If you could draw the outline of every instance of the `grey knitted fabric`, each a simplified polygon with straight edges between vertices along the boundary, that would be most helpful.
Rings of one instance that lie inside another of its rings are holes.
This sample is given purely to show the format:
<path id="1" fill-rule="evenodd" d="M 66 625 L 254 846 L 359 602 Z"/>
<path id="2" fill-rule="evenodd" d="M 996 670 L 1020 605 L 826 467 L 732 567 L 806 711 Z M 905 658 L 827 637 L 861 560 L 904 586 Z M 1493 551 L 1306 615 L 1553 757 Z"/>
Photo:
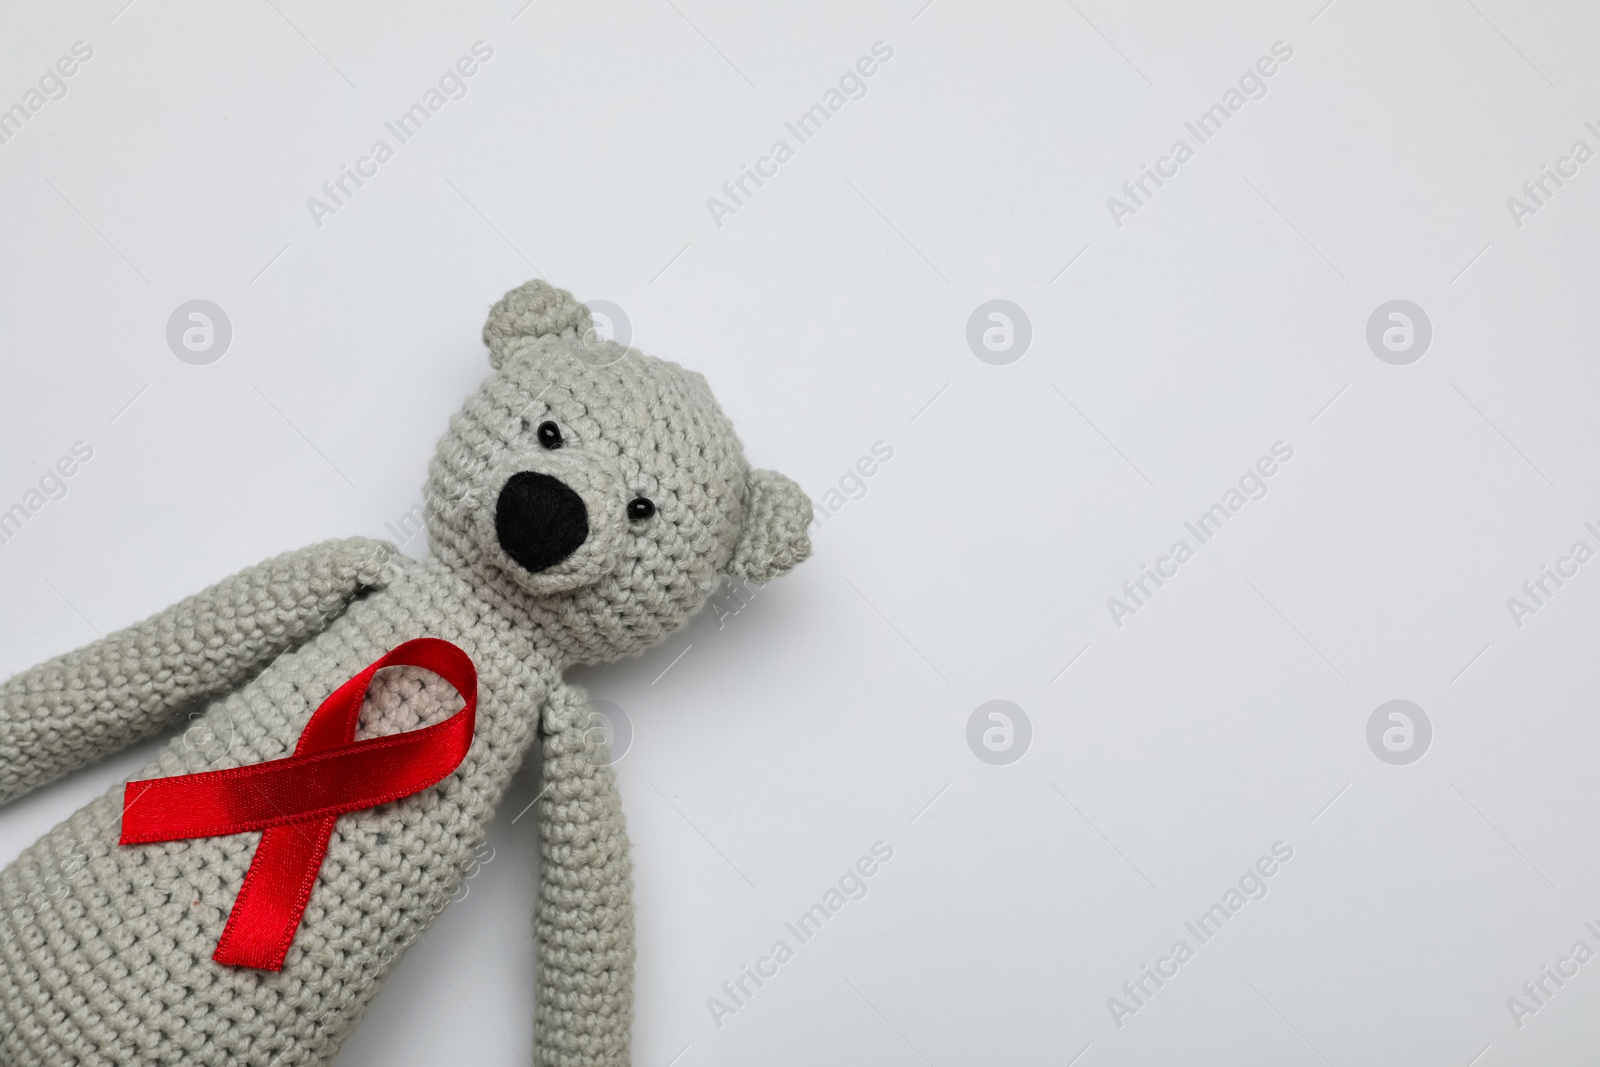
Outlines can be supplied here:
<path id="1" fill-rule="evenodd" d="M 634 946 L 628 850 L 619 796 L 583 692 L 560 679 L 565 666 L 635 654 L 680 626 L 702 606 L 723 573 L 765 582 L 806 557 L 810 502 L 790 479 L 747 467 L 739 440 L 699 374 L 595 339 L 586 310 L 566 293 L 532 281 L 495 304 L 483 333 L 496 371 L 453 419 L 431 465 L 426 504 L 433 558 L 411 562 L 383 543 L 359 538 L 316 545 L 257 565 L 128 629 L 17 675 L 0 686 L 0 800 L 7 800 L 137 740 L 204 713 L 135 780 L 245 765 L 289 756 L 313 711 L 335 688 L 402 641 L 427 635 L 452 641 L 470 654 L 480 675 L 476 734 L 465 761 L 438 785 L 402 800 L 341 816 L 282 971 L 224 967 L 210 959 L 259 839 L 258 833 L 120 847 L 121 785 L 65 820 L 0 873 L 0 1065 L 86 1066 L 187 1064 L 298 1067 L 329 1062 L 398 958 L 454 895 L 529 744 L 541 742 L 540 887 L 533 920 L 540 953 L 534 1040 L 541 1067 L 628 1064 Z M 504 540 L 549 535 L 497 505 L 516 474 L 570 489 L 586 518 L 581 538 L 561 560 L 534 573 L 511 558 Z M 365 698 L 358 738 L 418 728 L 452 715 L 461 700 L 444 680 L 414 667 L 382 670 Z M 561 446 L 541 444 L 540 425 L 555 423 Z M 652 501 L 654 514 L 629 518 L 630 500 Z"/>

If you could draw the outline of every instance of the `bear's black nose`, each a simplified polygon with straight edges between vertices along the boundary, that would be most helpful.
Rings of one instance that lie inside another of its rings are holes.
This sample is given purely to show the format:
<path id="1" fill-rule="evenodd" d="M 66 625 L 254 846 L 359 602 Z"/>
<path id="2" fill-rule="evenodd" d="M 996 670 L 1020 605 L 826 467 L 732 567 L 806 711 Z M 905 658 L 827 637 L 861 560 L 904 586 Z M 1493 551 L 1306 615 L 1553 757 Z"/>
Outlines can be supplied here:
<path id="1" fill-rule="evenodd" d="M 512 559 L 531 572 L 543 571 L 567 558 L 587 539 L 589 530 L 586 508 L 579 494 L 557 478 L 540 473 L 524 471 L 513 475 L 507 482 L 498 498 L 495 523 L 498 542 Z"/>

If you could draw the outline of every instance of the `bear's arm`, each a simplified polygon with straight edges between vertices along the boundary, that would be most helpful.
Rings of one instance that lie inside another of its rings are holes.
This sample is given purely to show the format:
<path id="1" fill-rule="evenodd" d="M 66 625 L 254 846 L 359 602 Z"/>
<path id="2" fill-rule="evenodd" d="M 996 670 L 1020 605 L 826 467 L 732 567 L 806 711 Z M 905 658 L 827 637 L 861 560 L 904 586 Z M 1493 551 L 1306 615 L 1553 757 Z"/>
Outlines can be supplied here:
<path id="1" fill-rule="evenodd" d="M 543 757 L 539 825 L 541 857 L 534 933 L 540 954 L 535 1019 L 536 1063 L 581 1062 L 612 1067 L 628 1067 L 632 1016 L 634 951 L 631 866 L 621 804 L 602 731 L 591 719 L 588 697 L 582 689 L 562 682 L 552 690 L 541 720 Z"/>
<path id="2" fill-rule="evenodd" d="M 0 803 L 7 802 L 73 769 L 88 764 L 169 726 L 190 701 L 241 686 L 277 657 L 323 630 L 361 591 L 386 585 L 396 550 L 382 541 L 354 538 L 323 542 L 258 563 L 136 624 L 22 672 L 0 684 Z"/>

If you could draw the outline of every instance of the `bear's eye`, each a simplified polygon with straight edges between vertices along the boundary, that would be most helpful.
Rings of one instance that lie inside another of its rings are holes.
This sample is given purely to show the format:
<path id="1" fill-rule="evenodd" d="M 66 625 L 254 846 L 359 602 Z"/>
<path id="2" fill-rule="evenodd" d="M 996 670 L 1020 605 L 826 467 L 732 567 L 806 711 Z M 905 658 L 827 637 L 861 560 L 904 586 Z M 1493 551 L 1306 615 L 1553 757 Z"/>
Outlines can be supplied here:
<path id="1" fill-rule="evenodd" d="M 652 501 L 642 496 L 631 501 L 627 507 L 627 514 L 631 521 L 642 521 L 648 519 L 656 513 L 656 508 Z"/>
<path id="2" fill-rule="evenodd" d="M 545 421 L 539 425 L 536 432 L 539 443 L 547 450 L 561 449 L 564 443 L 562 435 L 557 425 L 552 421 Z"/>

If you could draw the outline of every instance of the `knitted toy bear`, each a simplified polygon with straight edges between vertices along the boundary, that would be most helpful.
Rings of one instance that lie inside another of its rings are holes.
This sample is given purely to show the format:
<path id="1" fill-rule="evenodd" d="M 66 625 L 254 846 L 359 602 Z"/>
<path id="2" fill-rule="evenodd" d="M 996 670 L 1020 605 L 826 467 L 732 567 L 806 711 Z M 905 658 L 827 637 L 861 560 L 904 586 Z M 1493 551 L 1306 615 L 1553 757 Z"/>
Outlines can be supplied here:
<path id="1" fill-rule="evenodd" d="M 10 1065 L 238 1065 L 292 1067 L 330 1062 L 403 950 L 456 893 L 511 778 L 536 740 L 542 753 L 535 1042 L 540 1065 L 628 1064 L 634 955 L 629 858 L 619 797 L 585 693 L 561 680 L 566 666 L 619 659 L 661 640 L 701 608 L 723 575 L 763 583 L 807 557 L 811 504 L 795 483 L 777 472 L 750 469 L 737 436 L 699 373 L 596 339 L 586 307 L 537 280 L 510 292 L 491 309 L 483 334 L 495 372 L 455 416 L 432 461 L 425 499 L 432 558 L 415 563 L 378 540 L 335 540 L 267 560 L 110 637 L 18 674 L 0 686 L 0 802 L 204 711 L 204 717 L 148 766 L 66 820 L 0 873 L 0 1063 Z"/>

